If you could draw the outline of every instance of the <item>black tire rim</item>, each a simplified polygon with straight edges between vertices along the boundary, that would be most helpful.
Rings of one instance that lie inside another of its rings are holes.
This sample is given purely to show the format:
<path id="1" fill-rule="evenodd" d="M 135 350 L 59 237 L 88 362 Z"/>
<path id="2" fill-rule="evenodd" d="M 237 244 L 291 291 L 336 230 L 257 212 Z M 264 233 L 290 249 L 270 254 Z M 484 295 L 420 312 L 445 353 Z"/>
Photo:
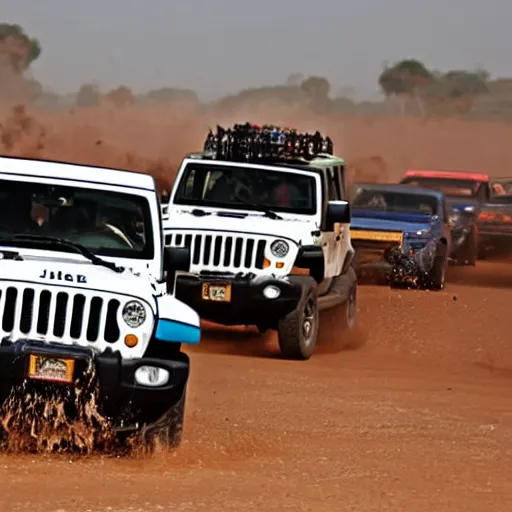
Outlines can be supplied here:
<path id="1" fill-rule="evenodd" d="M 315 297 L 311 294 L 308 298 L 304 307 L 303 321 L 302 324 L 302 331 L 304 343 L 307 347 L 312 344 L 316 321 L 316 304 Z"/>

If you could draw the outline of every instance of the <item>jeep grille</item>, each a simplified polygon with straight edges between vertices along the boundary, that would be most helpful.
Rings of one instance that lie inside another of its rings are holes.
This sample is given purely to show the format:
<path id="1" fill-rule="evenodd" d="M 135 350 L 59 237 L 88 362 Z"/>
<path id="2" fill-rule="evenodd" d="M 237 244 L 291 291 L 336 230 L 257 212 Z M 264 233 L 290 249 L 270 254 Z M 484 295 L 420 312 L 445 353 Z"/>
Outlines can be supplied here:
<path id="1" fill-rule="evenodd" d="M 36 336 L 44 336 L 50 341 L 54 339 L 68 341 L 78 340 L 91 343 L 98 342 L 114 343 L 120 339 L 120 331 L 117 319 L 117 313 L 121 303 L 115 299 L 106 299 L 99 296 L 90 296 L 79 292 L 63 291 L 54 292 L 47 289 L 30 287 L 20 288 L 10 286 L 0 291 L 1 317 L 1 329 L 5 337 L 12 334 L 14 338 Z"/>
<path id="2" fill-rule="evenodd" d="M 191 247 L 192 270 L 208 270 L 232 272 L 238 272 L 253 269 L 263 269 L 267 239 L 265 238 L 242 234 L 229 235 L 225 234 L 213 234 L 209 235 L 196 233 L 166 233 L 165 246 Z"/>

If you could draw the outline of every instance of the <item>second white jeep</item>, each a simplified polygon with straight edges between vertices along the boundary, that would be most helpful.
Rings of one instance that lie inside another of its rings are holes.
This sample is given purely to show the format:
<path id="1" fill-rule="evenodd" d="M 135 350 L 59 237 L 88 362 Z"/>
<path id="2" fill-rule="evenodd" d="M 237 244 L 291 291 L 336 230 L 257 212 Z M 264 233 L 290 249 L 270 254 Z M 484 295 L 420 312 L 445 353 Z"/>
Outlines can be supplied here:
<path id="1" fill-rule="evenodd" d="M 281 353 L 290 359 L 308 359 L 314 351 L 319 325 L 319 311 L 334 306 L 343 306 L 345 326 L 351 329 L 355 326 L 357 281 L 352 265 L 354 253 L 350 238 L 350 207 L 347 198 L 344 159 L 328 154 L 328 139 L 318 139 L 319 134 L 311 135 L 280 131 L 273 127 L 261 129 L 246 124 L 227 131 L 220 128 L 216 135 L 210 133 L 202 153 L 190 155 L 183 160 L 167 203 L 162 205 L 165 245 L 172 247 L 189 247 L 191 252 L 190 274 L 179 276 L 176 282 L 176 297 L 194 308 L 202 318 L 226 325 L 256 325 L 260 331 L 277 329 Z"/>

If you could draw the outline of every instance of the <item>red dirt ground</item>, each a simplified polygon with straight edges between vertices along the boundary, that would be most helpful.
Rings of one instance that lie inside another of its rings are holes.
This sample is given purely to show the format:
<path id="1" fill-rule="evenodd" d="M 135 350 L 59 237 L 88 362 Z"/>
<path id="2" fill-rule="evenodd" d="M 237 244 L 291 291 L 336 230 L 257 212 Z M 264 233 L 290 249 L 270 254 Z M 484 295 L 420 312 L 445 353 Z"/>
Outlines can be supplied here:
<path id="1" fill-rule="evenodd" d="M 80 460 L 66 457 L 0 455 L 0 511 L 113 511 L 319 511 L 501 512 L 512 508 L 512 412 L 509 395 L 512 382 L 512 347 L 510 343 L 510 303 L 512 283 L 512 262 L 484 261 L 475 268 L 451 268 L 445 292 L 400 291 L 381 286 L 361 286 L 359 294 L 360 332 L 354 340 L 343 340 L 337 330 L 335 312 L 323 314 L 319 349 L 309 362 L 290 362 L 277 359 L 275 338 L 243 329 L 231 330 L 205 326 L 203 343 L 190 351 L 193 366 L 188 397 L 185 440 L 176 455 L 159 454 L 152 459 L 93 457 Z M 338 132 L 334 123 L 328 123 L 343 153 L 353 157 L 381 155 L 396 176 L 407 166 L 465 167 L 505 175 L 510 158 L 512 126 L 496 124 L 466 124 L 455 121 L 420 123 L 407 120 L 386 121 L 340 120 Z M 179 139 L 179 119 L 143 112 L 138 123 L 123 131 L 119 122 L 95 121 L 92 114 L 65 120 L 55 115 L 47 156 L 115 162 L 129 146 L 138 154 L 151 157 L 173 157 L 200 143 L 203 120 L 184 118 L 185 139 Z M 105 149 L 103 154 L 93 153 L 89 142 L 99 136 L 120 150 Z"/>

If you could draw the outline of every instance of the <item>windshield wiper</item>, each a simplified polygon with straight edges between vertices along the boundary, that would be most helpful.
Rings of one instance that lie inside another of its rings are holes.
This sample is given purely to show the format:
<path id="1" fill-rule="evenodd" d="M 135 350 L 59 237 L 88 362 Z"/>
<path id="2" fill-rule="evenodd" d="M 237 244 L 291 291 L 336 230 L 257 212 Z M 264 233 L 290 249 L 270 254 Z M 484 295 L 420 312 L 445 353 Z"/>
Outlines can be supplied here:
<path id="1" fill-rule="evenodd" d="M 6 238 L 0 238 L 0 242 L 17 240 L 24 241 L 31 241 L 49 245 L 53 244 L 58 245 L 72 249 L 86 258 L 94 264 L 94 265 L 103 266 L 112 270 L 118 273 L 123 273 L 124 268 L 116 265 L 115 263 L 104 260 L 82 245 L 69 240 L 55 237 L 33 234 L 16 234 Z"/>
<path id="2" fill-rule="evenodd" d="M 283 218 L 272 210 L 261 204 L 245 200 L 236 195 L 235 199 L 264 213 L 266 217 L 268 217 L 272 219 L 277 220 L 277 219 L 282 220 Z"/>

